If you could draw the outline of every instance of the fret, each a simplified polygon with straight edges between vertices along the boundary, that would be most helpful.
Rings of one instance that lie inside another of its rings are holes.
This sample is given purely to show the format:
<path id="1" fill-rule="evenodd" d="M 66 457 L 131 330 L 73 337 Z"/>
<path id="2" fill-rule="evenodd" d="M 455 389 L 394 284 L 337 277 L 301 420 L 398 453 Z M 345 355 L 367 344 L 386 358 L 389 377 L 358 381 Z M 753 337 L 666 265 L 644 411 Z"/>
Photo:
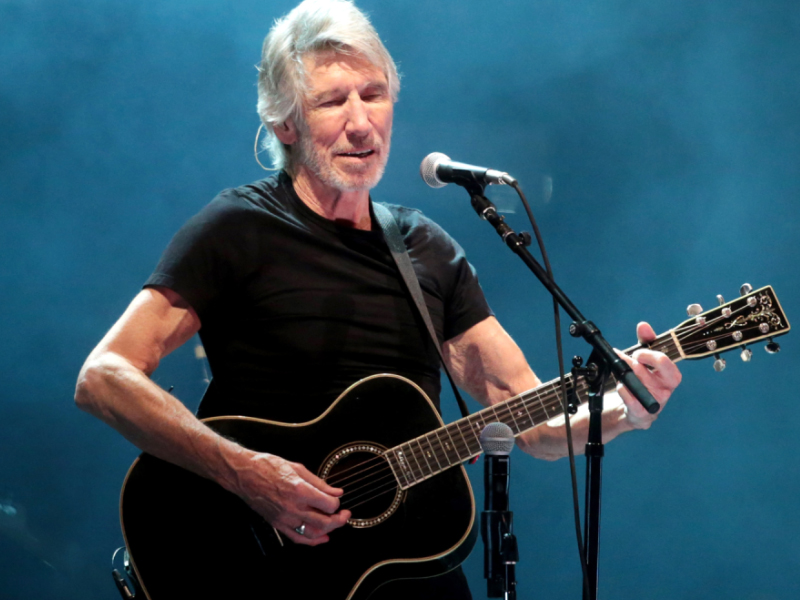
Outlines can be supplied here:
<path id="1" fill-rule="evenodd" d="M 470 430 L 473 435 L 479 440 L 482 431 L 484 426 L 483 419 L 483 415 L 481 415 L 481 411 L 469 417 L 469 419 L 472 423 L 470 425 Z"/>
<path id="2" fill-rule="evenodd" d="M 505 405 L 511 417 L 513 423 L 513 427 L 507 423 L 511 428 L 515 435 L 519 435 L 524 430 L 520 428 L 514 416 L 514 412 L 509 403 Z"/>
<path id="3" fill-rule="evenodd" d="M 400 471 L 403 475 L 405 482 L 405 488 L 409 487 L 413 485 L 417 482 L 417 478 L 415 477 L 406 457 L 406 454 L 402 447 L 407 445 L 403 444 L 395 448 L 395 452 Z"/>
<path id="4" fill-rule="evenodd" d="M 424 465 L 426 465 L 428 470 L 426 477 L 434 473 L 431 467 L 430 463 L 427 457 L 424 448 L 423 450 L 419 437 L 412 441 L 416 441 L 421 453 L 424 460 Z M 416 450 L 415 455 L 416 457 Z"/>
<path id="5" fill-rule="evenodd" d="M 523 393 L 405 443 L 385 453 L 392 471 L 402 488 L 406 489 L 435 474 L 481 453 L 480 434 L 489 422 L 502 422 L 509 426 L 516 436 L 558 416 L 565 416 L 560 377 Z M 695 344 L 705 347 L 696 326 L 696 320 L 691 319 L 646 344 L 638 344 L 622 352 L 629 356 L 644 348 L 662 352 L 674 363 L 689 358 L 700 358 L 708 354 L 704 349 L 693 352 L 691 346 Z M 583 377 L 575 378 L 568 374 L 564 380 L 567 392 L 579 406 L 587 402 L 589 386 Z M 779 323 L 774 325 L 774 336 L 788 332 L 788 323 L 784 325 L 780 314 L 776 314 Z M 617 381 L 610 375 L 603 388 L 603 392 L 611 392 L 617 387 Z M 771 334 L 767 331 L 760 330 L 762 340 Z M 756 301 L 754 293 L 747 301 L 747 306 L 752 306 L 751 300 Z"/>
<path id="6" fill-rule="evenodd" d="M 468 458 L 471 456 L 470 451 L 469 444 L 467 440 L 464 435 L 464 433 L 461 427 L 462 420 L 458 420 L 453 424 L 458 431 L 460 437 L 464 444 L 467 453 L 466 458 Z M 459 451 L 459 455 L 461 454 Z"/>
<path id="7" fill-rule="evenodd" d="M 397 465 L 397 457 L 393 448 L 383 453 L 384 457 L 386 458 L 395 478 L 398 482 L 401 488 L 407 487 L 408 483 L 403 472 L 399 469 L 399 465 Z"/>
<path id="8" fill-rule="evenodd" d="M 542 398 L 541 394 L 536 394 L 536 397 L 545 414 L 545 420 L 549 420 L 550 417 L 546 407 L 542 399 Z"/>
<path id="9" fill-rule="evenodd" d="M 416 438 L 408 441 L 407 443 L 410 452 L 413 457 L 414 463 L 411 465 L 417 464 L 417 471 L 416 475 L 418 479 L 423 480 L 430 476 L 430 472 L 426 473 L 425 467 L 426 465 L 424 455 L 420 461 L 420 452 L 414 446 L 413 442 L 417 441 L 417 448 L 419 444 Z"/>
<path id="10" fill-rule="evenodd" d="M 531 416 L 529 409 L 528 411 L 527 403 L 524 398 L 520 395 L 520 403 L 524 410 L 527 415 L 529 423 L 528 427 L 525 429 L 532 427 L 536 425 L 535 419 Z"/>
<path id="11" fill-rule="evenodd" d="M 450 450 L 451 446 L 447 441 L 444 442 L 443 443 L 439 432 L 443 429 L 439 429 L 432 432 L 435 433 L 440 447 L 443 451 L 448 463 L 448 466 L 452 466 L 454 464 L 458 464 L 459 460 L 453 461 L 451 458 Z M 449 433 L 448 436 L 449 439 Z"/>
<path id="12" fill-rule="evenodd" d="M 463 462 L 464 459 L 459 451 L 457 446 L 454 441 L 450 430 L 457 426 L 458 420 L 456 422 L 444 428 L 445 432 L 447 433 L 450 440 L 450 443 L 458 458 L 458 463 Z"/>
<path id="13" fill-rule="evenodd" d="M 434 446 L 430 437 L 431 434 L 428 434 L 422 438 L 427 444 L 429 454 L 427 455 L 435 460 L 437 472 L 443 470 L 442 464 L 439 458 L 437 448 L 439 448 L 438 444 Z"/>
<path id="14" fill-rule="evenodd" d="M 482 452 L 482 448 L 479 441 L 480 433 L 482 431 L 482 427 L 478 426 L 478 430 L 477 433 L 471 430 L 470 431 L 470 436 L 465 439 L 469 453 L 469 456 L 473 456 Z M 463 429 L 462 431 L 462 437 L 463 435 Z"/>

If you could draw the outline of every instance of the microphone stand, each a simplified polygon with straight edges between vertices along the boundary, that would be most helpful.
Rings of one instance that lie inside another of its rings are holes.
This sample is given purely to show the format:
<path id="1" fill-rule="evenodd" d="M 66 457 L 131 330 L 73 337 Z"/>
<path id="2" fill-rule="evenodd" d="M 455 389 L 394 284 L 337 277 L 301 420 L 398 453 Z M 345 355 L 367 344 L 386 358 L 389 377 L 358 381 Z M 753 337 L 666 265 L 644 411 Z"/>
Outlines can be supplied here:
<path id="1" fill-rule="evenodd" d="M 573 337 L 581 337 L 592 346 L 593 350 L 585 368 L 576 359 L 573 374 L 583 376 L 589 385 L 589 407 L 590 413 L 589 436 L 586 448 L 587 463 L 584 554 L 587 569 L 588 585 L 584 587 L 584 600 L 597 600 L 598 582 L 599 528 L 603 447 L 601 414 L 603 409 L 603 391 L 606 380 L 611 376 L 622 383 L 652 415 L 661 407 L 630 368 L 614 351 L 593 322 L 586 319 L 530 253 L 527 249 L 530 239 L 529 235 L 520 236 L 506 223 L 503 216 L 499 215 L 493 203 L 483 195 L 485 184 L 476 179 L 472 182 L 460 182 L 470 194 L 472 206 L 478 215 L 492 225 L 509 248 L 519 256 L 555 299 L 572 320 L 569 331 Z"/>
<path id="2" fill-rule="evenodd" d="M 487 581 L 487 597 L 492 598 L 504 598 L 504 600 L 516 600 L 516 565 L 519 560 L 517 541 L 513 531 L 513 514 L 509 505 L 510 463 L 510 453 L 514 445 L 513 433 L 507 425 L 498 422 L 487 425 L 481 434 L 480 439 L 484 454 L 484 510 L 481 516 L 481 536 L 484 542 L 484 577 Z"/>

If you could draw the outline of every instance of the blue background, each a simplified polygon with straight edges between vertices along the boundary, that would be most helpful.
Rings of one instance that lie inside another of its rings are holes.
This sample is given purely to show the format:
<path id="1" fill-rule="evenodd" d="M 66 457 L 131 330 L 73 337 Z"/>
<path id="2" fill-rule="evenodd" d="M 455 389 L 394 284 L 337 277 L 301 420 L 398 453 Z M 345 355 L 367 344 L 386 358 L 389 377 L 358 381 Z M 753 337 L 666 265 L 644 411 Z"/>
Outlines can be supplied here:
<path id="1" fill-rule="evenodd" d="M 618 348 L 633 344 L 635 322 L 647 318 L 660 333 L 682 322 L 689 302 L 713 307 L 716 293 L 732 300 L 742 282 L 774 286 L 790 319 L 800 319 L 797 234 L 800 187 L 800 4 L 794 1 L 591 0 L 386 2 L 362 1 L 405 77 L 395 118 L 393 157 L 374 198 L 419 207 L 449 230 L 466 248 L 495 311 L 543 379 L 558 374 L 550 302 L 542 288 L 470 208 L 466 194 L 454 186 L 432 191 L 418 179 L 418 162 L 431 151 L 509 171 L 523 183 L 541 225 L 559 284 Z M 272 21 L 294 5 L 287 1 L 0 0 L 0 315 L 2 380 L 0 414 L 0 598 L 108 599 L 117 597 L 109 573 L 111 551 L 122 543 L 117 520 L 117 492 L 136 451 L 126 440 L 72 406 L 73 384 L 83 360 L 137 292 L 175 230 L 220 190 L 265 176 L 251 155 L 257 120 L 255 82 L 261 43 Z M 683 363 L 684 382 L 652 430 L 627 434 L 607 447 L 601 556 L 601 596 L 618 599 L 735 598 L 767 600 L 797 597 L 800 562 L 796 436 L 800 426 L 795 370 L 800 342 L 791 334 L 776 357 L 758 348 L 750 365 L 728 353 L 728 370 L 717 375 L 708 360 Z M 516 453 L 512 506 L 520 539 L 519 598 L 578 599 L 580 583 L 572 522 L 567 461 L 544 463 Z M 205 375 L 190 343 L 166 359 L 154 378 L 194 408 L 199 400 Z M 520 209 L 509 190 L 489 190 L 516 229 L 527 228 Z M 485 597 L 479 548 L 465 564 L 476 598 Z M 581 343 L 569 339 L 566 354 L 585 353 Z M 446 420 L 457 417 L 452 400 L 446 397 Z M 481 488 L 480 465 L 469 469 Z"/>

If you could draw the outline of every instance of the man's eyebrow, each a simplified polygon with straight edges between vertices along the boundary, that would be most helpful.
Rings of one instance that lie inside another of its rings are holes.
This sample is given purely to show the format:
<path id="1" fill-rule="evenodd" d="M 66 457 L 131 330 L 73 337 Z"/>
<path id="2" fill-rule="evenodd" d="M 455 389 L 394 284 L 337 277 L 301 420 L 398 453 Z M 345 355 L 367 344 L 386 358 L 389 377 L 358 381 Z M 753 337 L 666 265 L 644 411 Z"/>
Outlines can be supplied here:
<path id="1" fill-rule="evenodd" d="M 317 102 L 340 95 L 345 91 L 340 88 L 335 88 L 335 89 L 323 91 L 316 94 L 312 94 L 311 97 L 312 102 Z"/>
<path id="2" fill-rule="evenodd" d="M 313 104 L 344 94 L 346 90 L 343 88 L 334 88 L 334 89 L 323 91 L 316 94 L 312 94 L 310 98 Z M 380 81 L 372 81 L 374 82 L 369 82 L 363 86 L 362 91 L 371 91 L 388 92 L 389 87 L 387 83 Z"/>

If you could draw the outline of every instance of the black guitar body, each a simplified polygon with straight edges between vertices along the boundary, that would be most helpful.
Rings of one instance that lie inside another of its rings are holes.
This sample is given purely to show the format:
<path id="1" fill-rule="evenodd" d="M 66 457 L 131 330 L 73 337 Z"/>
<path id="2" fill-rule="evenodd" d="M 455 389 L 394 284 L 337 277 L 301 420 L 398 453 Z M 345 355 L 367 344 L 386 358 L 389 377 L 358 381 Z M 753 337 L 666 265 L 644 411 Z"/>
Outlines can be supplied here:
<path id="1" fill-rule="evenodd" d="M 389 470 L 389 491 L 353 508 L 353 522 L 332 533 L 329 542 L 313 548 L 295 544 L 277 533 L 238 498 L 213 483 L 144 453 L 131 467 L 121 494 L 121 517 L 123 533 L 135 569 L 146 594 L 151 600 L 201 598 L 205 599 L 284 598 L 366 599 L 377 587 L 393 579 L 429 577 L 445 573 L 460 564 L 473 548 L 477 533 L 473 527 L 475 508 L 471 488 L 463 467 L 453 467 L 402 492 Z M 303 464 L 314 473 L 323 473 L 326 464 L 330 470 L 326 478 L 335 484 L 355 465 L 366 460 L 382 462 L 375 449 L 389 449 L 443 425 L 432 403 L 416 385 L 398 376 L 381 375 L 362 380 L 343 393 L 324 415 L 313 421 L 297 425 L 238 417 L 209 418 L 205 421 L 211 428 L 251 449 L 274 454 Z"/>

